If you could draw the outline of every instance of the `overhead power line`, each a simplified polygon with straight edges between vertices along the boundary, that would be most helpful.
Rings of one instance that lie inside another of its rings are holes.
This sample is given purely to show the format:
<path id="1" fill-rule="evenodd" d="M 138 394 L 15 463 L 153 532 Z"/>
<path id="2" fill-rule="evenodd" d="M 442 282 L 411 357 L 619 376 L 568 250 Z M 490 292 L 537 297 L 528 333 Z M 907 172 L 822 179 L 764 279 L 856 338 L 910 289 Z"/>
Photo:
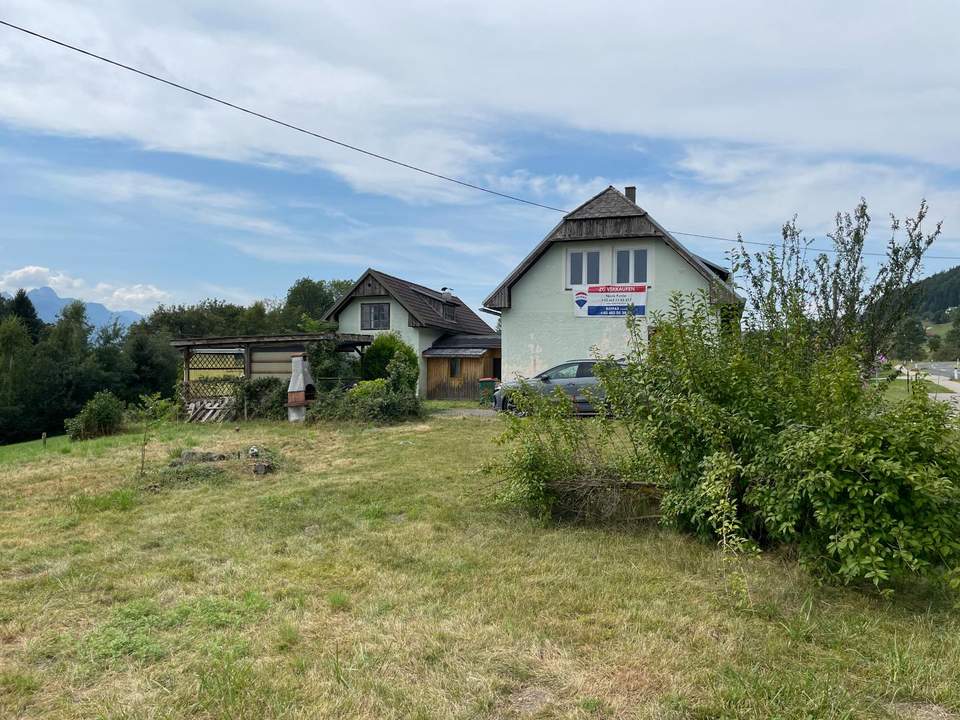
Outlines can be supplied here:
<path id="1" fill-rule="evenodd" d="M 40 33 L 1 19 L 0 24 L 9 28 L 166 85 L 201 98 L 352 151 L 447 182 L 502 198 L 532 206 L 565 214 L 569 211 L 499 191 L 426 169 L 299 126 L 171 80 Z M 782 247 L 782 243 L 772 243 L 670 230 L 672 234 L 733 243 L 741 242 L 745 244 Z M 928 259 L 949 260 L 960 260 L 960 256 L 927 256 Z M 814 251 L 832 253 L 837 251 L 824 248 L 808 248 Z M 883 257 L 886 253 L 864 252 L 863 255 Z"/>
<path id="2" fill-rule="evenodd" d="M 392 158 L 293 124 L 201 91 L 186 86 L 171 80 L 106 57 L 0 19 L 0 24 L 10 28 L 139 75 L 230 108 L 358 153 L 442 180 L 472 189 L 529 205 L 564 213 L 569 211 L 508 194 L 445 175 Z"/>

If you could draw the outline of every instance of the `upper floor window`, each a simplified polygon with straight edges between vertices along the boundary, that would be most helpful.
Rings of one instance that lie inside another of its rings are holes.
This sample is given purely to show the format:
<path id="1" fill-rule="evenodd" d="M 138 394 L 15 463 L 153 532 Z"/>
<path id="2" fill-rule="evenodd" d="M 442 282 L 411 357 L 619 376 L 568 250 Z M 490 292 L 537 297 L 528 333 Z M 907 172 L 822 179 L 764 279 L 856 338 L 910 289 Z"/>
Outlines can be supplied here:
<path id="1" fill-rule="evenodd" d="M 600 284 L 600 251 L 573 251 L 568 253 L 568 276 L 569 286 L 577 286 L 585 284 Z"/>
<path id="2" fill-rule="evenodd" d="M 445 320 L 451 321 L 455 321 L 456 308 L 454 305 L 444 304 L 443 307 L 443 316 Z"/>
<path id="3" fill-rule="evenodd" d="M 648 251 L 644 249 L 637 249 L 629 250 L 616 250 L 615 257 L 615 280 L 616 284 L 639 283 L 647 283 L 647 259 Z"/>
<path id="4" fill-rule="evenodd" d="M 382 303 L 361 303 L 361 330 L 384 330 L 390 328 L 390 303 L 386 302 Z"/>

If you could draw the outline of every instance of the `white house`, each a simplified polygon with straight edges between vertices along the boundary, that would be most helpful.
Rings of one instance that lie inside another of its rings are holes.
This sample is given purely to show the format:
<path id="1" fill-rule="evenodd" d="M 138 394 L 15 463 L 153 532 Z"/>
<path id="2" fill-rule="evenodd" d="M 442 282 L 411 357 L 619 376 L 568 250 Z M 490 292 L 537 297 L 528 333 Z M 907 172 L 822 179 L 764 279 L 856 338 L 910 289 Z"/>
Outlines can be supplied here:
<path id="1" fill-rule="evenodd" d="M 691 253 L 635 202 L 635 188 L 626 187 L 626 195 L 611 186 L 566 215 L 484 302 L 485 307 L 501 316 L 502 377 L 531 376 L 567 360 L 591 357 L 594 353 L 623 355 L 627 347 L 626 315 L 630 307 L 644 325 L 652 312 L 666 310 L 671 294 L 706 290 L 716 302 L 741 304 L 730 284 L 730 272 Z"/>
<path id="2" fill-rule="evenodd" d="M 445 288 L 439 291 L 369 268 L 355 284 L 325 315 L 325 319 L 338 322 L 338 332 L 345 334 L 377 335 L 389 332 L 396 333 L 417 352 L 420 365 L 419 392 L 431 399 L 477 399 L 479 395 L 479 378 L 484 377 L 500 377 L 500 338 L 488 325 L 457 297 Z"/>

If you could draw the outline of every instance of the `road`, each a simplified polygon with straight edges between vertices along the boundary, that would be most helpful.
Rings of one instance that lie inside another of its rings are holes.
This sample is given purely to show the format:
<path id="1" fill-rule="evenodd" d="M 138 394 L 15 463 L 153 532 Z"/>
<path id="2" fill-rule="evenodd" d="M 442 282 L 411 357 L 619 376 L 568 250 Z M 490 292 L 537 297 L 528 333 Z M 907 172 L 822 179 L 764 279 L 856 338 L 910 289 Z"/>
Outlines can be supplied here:
<path id="1" fill-rule="evenodd" d="M 960 379 L 960 370 L 955 377 L 954 373 L 957 368 L 957 362 L 921 362 L 916 364 L 916 368 L 925 372 L 929 375 L 952 380 L 955 379 Z"/>

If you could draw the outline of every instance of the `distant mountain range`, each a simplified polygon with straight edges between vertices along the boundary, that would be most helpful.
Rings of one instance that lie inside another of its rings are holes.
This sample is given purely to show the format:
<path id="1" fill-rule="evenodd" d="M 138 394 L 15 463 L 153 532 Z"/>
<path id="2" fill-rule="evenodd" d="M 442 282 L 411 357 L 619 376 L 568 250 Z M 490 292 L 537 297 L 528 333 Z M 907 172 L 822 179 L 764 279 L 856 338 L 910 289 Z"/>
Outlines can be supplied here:
<path id="1" fill-rule="evenodd" d="M 28 291 L 27 295 L 33 304 L 39 317 L 46 323 L 53 323 L 62 309 L 76 299 L 59 297 L 51 287 L 40 287 Z M 142 319 L 142 315 L 132 310 L 112 311 L 101 303 L 89 302 L 84 302 L 86 310 L 88 321 L 97 328 L 111 325 L 114 321 L 118 321 L 125 328 Z M 8 299 L 12 297 L 9 293 L 3 292 L 1 294 Z"/>

